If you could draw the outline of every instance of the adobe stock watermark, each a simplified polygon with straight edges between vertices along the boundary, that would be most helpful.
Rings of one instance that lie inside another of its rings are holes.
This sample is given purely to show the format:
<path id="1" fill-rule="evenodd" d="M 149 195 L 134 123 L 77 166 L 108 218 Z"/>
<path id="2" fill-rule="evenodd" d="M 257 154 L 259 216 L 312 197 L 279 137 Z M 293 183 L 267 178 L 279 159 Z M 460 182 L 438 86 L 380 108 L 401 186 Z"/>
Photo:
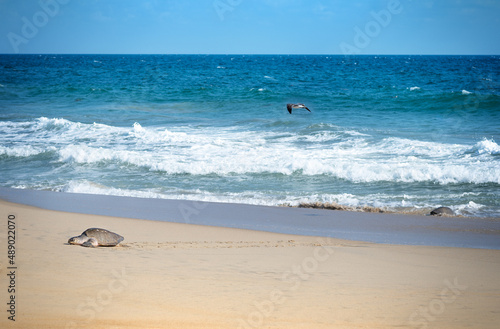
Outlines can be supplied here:
<path id="1" fill-rule="evenodd" d="M 189 224 L 192 216 L 196 216 L 200 214 L 202 210 L 206 208 L 209 204 L 208 202 L 198 201 L 191 201 L 187 202 L 183 202 L 179 203 L 178 208 L 185 223 Z"/>
<path id="2" fill-rule="evenodd" d="M 354 27 L 355 35 L 353 39 L 353 45 L 345 42 L 341 42 L 340 45 L 341 50 L 344 55 L 360 54 L 362 49 L 368 47 L 373 39 L 380 35 L 383 29 L 387 27 L 391 22 L 394 15 L 402 14 L 403 10 L 403 7 L 399 0 L 389 0 L 386 9 L 383 9 L 377 12 L 371 11 L 370 15 L 372 16 L 373 20 L 368 21 L 362 30 L 358 25 Z"/>
<path id="3" fill-rule="evenodd" d="M 244 1 L 242 0 L 216 0 L 213 2 L 213 6 L 215 10 L 221 21 L 223 21 L 227 12 L 231 12 Z"/>
<path id="4" fill-rule="evenodd" d="M 458 283 L 458 278 L 455 278 L 453 282 L 446 280 L 444 282 L 445 288 L 442 289 L 440 293 L 440 297 L 432 299 L 427 306 L 422 306 L 417 310 L 411 314 L 408 320 L 411 326 L 422 329 L 428 328 L 430 322 L 434 322 L 439 316 L 445 312 L 447 305 L 455 302 L 460 295 L 469 287 Z"/>
<path id="5" fill-rule="evenodd" d="M 40 10 L 36 11 L 30 18 L 23 16 L 21 20 L 23 24 L 19 33 L 9 32 L 7 37 L 15 53 L 20 53 L 19 45 L 26 44 L 38 34 L 40 29 L 47 25 L 50 19 L 58 15 L 60 11 L 61 5 L 66 5 L 71 0 L 38 0 Z"/>
<path id="6" fill-rule="evenodd" d="M 66 329 L 87 328 L 91 321 L 95 319 L 97 314 L 104 311 L 106 306 L 109 305 L 117 294 L 122 293 L 125 288 L 129 285 L 125 268 L 121 268 L 121 272 L 114 270 L 111 272 L 112 278 L 108 283 L 106 287 L 95 294 L 95 296 L 87 296 L 84 301 L 79 304 L 76 309 L 77 315 L 81 318 L 80 322 L 70 322 L 66 325 Z"/>
<path id="7" fill-rule="evenodd" d="M 257 300 L 253 305 L 256 310 L 249 314 L 246 320 L 242 319 L 238 319 L 238 329 L 258 328 L 264 325 L 266 319 L 272 315 L 279 305 L 284 304 L 287 300 L 286 292 L 293 292 L 298 290 L 304 282 L 310 279 L 318 269 L 319 265 L 327 261 L 334 252 L 334 249 L 330 246 L 323 239 L 318 239 L 318 246 L 315 247 L 311 256 L 304 258 L 301 263 L 293 265 L 290 269 L 282 273 L 281 280 L 291 285 L 287 289 L 283 290 L 279 289 L 274 289 L 269 293 L 269 297 L 259 302 Z"/>

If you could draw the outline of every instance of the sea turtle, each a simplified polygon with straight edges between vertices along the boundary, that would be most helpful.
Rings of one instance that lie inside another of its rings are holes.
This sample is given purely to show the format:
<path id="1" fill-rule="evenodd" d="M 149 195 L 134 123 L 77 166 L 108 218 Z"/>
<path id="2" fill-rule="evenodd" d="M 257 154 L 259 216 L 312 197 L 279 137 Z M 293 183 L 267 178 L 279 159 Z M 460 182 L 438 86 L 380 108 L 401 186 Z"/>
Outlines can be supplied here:
<path id="1" fill-rule="evenodd" d="M 106 229 L 96 228 L 89 228 L 83 232 L 80 236 L 76 236 L 69 239 L 67 243 L 72 244 L 81 245 L 85 247 L 91 247 L 106 246 L 108 247 L 115 246 L 125 239 L 123 237 Z"/>
<path id="2" fill-rule="evenodd" d="M 440 207 L 435 209 L 430 212 L 430 215 L 437 216 L 447 215 L 448 216 L 454 216 L 455 214 L 453 211 L 453 210 L 448 207 Z"/>

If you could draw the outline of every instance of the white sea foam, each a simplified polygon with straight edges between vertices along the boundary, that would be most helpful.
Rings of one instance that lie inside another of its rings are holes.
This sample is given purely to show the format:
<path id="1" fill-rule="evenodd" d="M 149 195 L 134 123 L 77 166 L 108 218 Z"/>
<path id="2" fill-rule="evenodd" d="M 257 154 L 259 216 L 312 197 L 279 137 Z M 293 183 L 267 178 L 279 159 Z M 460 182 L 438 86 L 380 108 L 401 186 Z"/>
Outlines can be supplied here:
<path id="1" fill-rule="evenodd" d="M 452 206 L 451 209 L 455 212 L 459 214 L 474 214 L 481 210 L 481 209 L 485 207 L 484 205 L 476 203 L 472 201 L 469 201 L 468 203 Z"/>
<path id="2" fill-rule="evenodd" d="M 35 124 L 34 127 L 35 130 L 46 130 L 64 128 L 77 128 L 81 127 L 81 123 L 74 123 L 68 120 L 60 118 L 54 118 L 50 119 L 45 117 L 40 117 L 42 118 L 37 119 Z"/>
<path id="3" fill-rule="evenodd" d="M 486 139 L 483 139 L 483 140 L 477 143 L 471 148 L 467 151 L 480 155 L 484 154 L 491 155 L 500 155 L 500 145 L 498 145 L 495 141 Z"/>
<path id="4" fill-rule="evenodd" d="M 138 160 L 142 157 L 140 153 L 132 151 L 107 149 L 101 147 L 97 148 L 93 148 L 82 144 L 78 145 L 69 145 L 59 150 L 59 161 L 66 162 L 74 162 L 84 164 L 90 164 L 105 161 L 112 161 L 124 163 L 137 164 L 142 163 Z"/>
<path id="5" fill-rule="evenodd" d="M 0 155 L 6 155 L 12 157 L 29 157 L 35 155 L 37 155 L 44 152 L 44 150 L 39 148 L 32 147 L 31 145 L 23 145 L 25 146 L 20 146 L 8 147 L 0 146 Z"/>
<path id="6" fill-rule="evenodd" d="M 472 146 L 456 144 L 448 144 L 390 137 L 374 142 L 370 136 L 347 130 L 330 131 L 325 130 L 307 134 L 284 134 L 280 131 L 255 132 L 230 128 L 208 128 L 176 127 L 177 131 L 163 127 L 143 127 L 139 122 L 130 127 L 117 127 L 101 124 L 89 124 L 77 123 L 62 119 L 40 118 L 31 122 L 1 123 L 0 127 L 9 133 L 1 138 L 10 143 L 17 142 L 17 147 L 0 147 L 0 155 L 26 157 L 49 151 L 55 154 L 58 162 L 78 164 L 117 164 L 127 166 L 136 166 L 147 170 L 169 174 L 210 175 L 226 176 L 269 173 L 287 175 L 297 174 L 310 176 L 325 175 L 357 183 L 386 182 L 434 182 L 442 184 L 457 183 L 500 183 L 500 167 L 497 160 L 492 157 L 500 154 L 500 146 L 493 141 L 485 139 Z M 489 157 L 478 162 L 475 156 Z"/>
<path id="7" fill-rule="evenodd" d="M 59 189 L 60 192 L 75 193 L 92 194 L 107 195 L 124 196 L 144 198 L 165 198 L 167 197 L 159 193 L 152 191 L 137 191 L 117 188 L 113 188 L 109 187 L 93 182 L 85 180 L 79 181 L 71 181 L 65 186 Z"/>
<path id="8" fill-rule="evenodd" d="M 180 174 L 203 175 L 215 174 L 223 176 L 233 174 L 266 173 L 277 173 L 287 175 L 299 172 L 305 175 L 329 175 L 350 181 L 359 182 L 394 181 L 399 182 L 413 182 L 434 181 L 442 184 L 464 182 L 500 182 L 500 168 L 496 168 L 494 164 L 489 166 L 483 165 L 470 166 L 466 161 L 456 161 L 456 163 L 430 161 L 425 159 L 413 156 L 400 156 L 378 159 L 373 149 L 366 147 L 362 150 L 336 148 L 329 150 L 316 149 L 300 150 L 295 147 L 285 147 L 277 148 L 269 145 L 254 147 L 250 144 L 225 141 L 225 143 L 212 143 L 201 145 L 192 145 L 189 149 L 175 148 L 171 149 L 158 147 L 156 151 L 146 152 L 138 150 L 92 148 L 85 145 L 72 145 L 62 148 L 59 152 L 61 162 L 93 163 L 107 161 L 132 165 L 170 174 Z M 231 153 L 223 144 L 230 145 Z"/>
<path id="9" fill-rule="evenodd" d="M 292 206 L 296 206 L 301 203 L 316 202 L 333 202 L 354 207 L 366 204 L 370 196 L 362 197 L 347 193 L 337 194 L 318 194 L 302 197 L 298 196 L 278 197 L 271 195 L 259 191 L 231 193 L 218 193 L 203 191 L 199 189 L 189 190 L 181 190 L 176 189 L 161 191 L 157 189 L 137 190 L 108 187 L 101 184 L 86 180 L 73 180 L 57 190 L 69 193 L 97 194 L 104 195 L 127 196 L 131 197 L 150 198 L 202 201 L 206 202 L 237 203 L 274 206 L 284 204 Z M 376 203 L 379 207 L 382 203 Z"/>
<path id="10" fill-rule="evenodd" d="M 464 95 L 468 95 L 473 93 L 471 92 L 466 90 L 462 90 L 461 93 Z"/>
<path id="11" fill-rule="evenodd" d="M 87 180 L 78 180 L 76 181 L 71 181 L 66 185 L 58 190 L 63 192 L 72 193 L 94 194 L 105 195 L 123 196 L 143 198 L 156 198 L 163 199 L 186 200 L 209 202 L 231 203 L 241 203 L 259 205 L 266 205 L 271 206 L 280 204 L 286 202 L 286 200 L 270 196 L 260 192 L 254 192 L 230 193 L 220 194 L 203 191 L 198 189 L 189 191 L 183 190 L 182 191 L 175 189 L 168 191 L 160 191 L 156 189 L 142 190 L 137 190 L 117 188 L 110 187 Z"/>
<path id="12" fill-rule="evenodd" d="M 410 87 L 409 90 L 411 91 L 420 90 L 421 88 L 417 86 L 412 86 L 414 87 Z"/>

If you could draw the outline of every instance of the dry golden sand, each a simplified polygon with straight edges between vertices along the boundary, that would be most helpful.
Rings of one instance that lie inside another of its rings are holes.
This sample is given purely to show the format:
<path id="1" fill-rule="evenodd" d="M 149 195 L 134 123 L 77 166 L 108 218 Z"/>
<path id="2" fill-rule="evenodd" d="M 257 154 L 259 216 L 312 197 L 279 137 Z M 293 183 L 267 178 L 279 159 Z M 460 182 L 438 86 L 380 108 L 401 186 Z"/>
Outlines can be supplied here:
<path id="1" fill-rule="evenodd" d="M 463 249 L 439 247 L 386 245 L 241 230 L 67 213 L 44 210 L 0 201 L 2 254 L 1 259 L 1 302 L 3 306 L 0 328 L 315 328 L 498 328 L 500 321 L 500 250 Z M 91 249 L 67 244 L 67 239 L 90 227 L 102 227 L 123 235 L 126 239 L 119 247 Z M 8 320 L 9 283 L 7 257 L 7 220 L 9 213 L 16 216 L 16 322 Z"/>

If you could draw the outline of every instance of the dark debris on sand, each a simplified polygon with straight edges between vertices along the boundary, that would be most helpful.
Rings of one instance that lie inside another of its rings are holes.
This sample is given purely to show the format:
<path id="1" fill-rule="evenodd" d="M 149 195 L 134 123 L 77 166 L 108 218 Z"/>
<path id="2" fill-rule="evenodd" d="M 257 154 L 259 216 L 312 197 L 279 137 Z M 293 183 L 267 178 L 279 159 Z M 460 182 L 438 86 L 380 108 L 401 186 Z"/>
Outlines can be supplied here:
<path id="1" fill-rule="evenodd" d="M 325 209 L 330 210 L 353 211 L 363 212 L 380 213 L 384 213 L 388 211 L 377 207 L 365 206 L 359 206 L 357 207 L 341 205 L 334 202 L 331 203 L 327 202 L 302 202 L 293 207 L 304 208 Z M 290 206 L 289 204 L 283 206 Z"/>

